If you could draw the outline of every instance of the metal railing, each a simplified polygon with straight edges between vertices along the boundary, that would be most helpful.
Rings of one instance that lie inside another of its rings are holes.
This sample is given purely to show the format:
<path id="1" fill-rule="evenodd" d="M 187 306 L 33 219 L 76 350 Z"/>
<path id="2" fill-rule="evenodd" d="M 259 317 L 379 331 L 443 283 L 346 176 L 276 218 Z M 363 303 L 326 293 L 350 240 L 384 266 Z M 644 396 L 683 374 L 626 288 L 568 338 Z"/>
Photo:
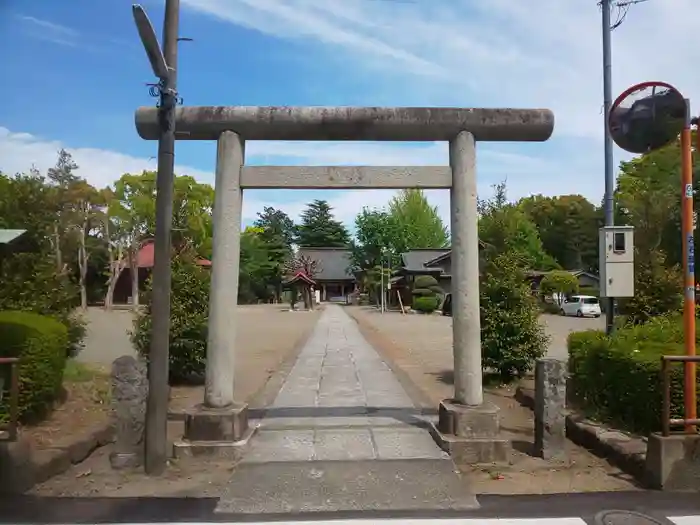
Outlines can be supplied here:
<path id="1" fill-rule="evenodd" d="M 16 441 L 18 428 L 19 374 L 18 368 L 19 358 L 0 357 L 0 366 L 5 365 L 9 365 L 11 370 L 10 375 L 9 400 L 9 422 L 0 425 L 0 441 Z M 4 390 L 4 385 L 1 386 Z"/>
<path id="2" fill-rule="evenodd" d="M 689 426 L 700 425 L 700 419 L 696 418 L 692 419 L 671 419 L 671 380 L 670 367 L 671 363 L 696 363 L 700 362 L 700 356 L 662 356 L 661 359 L 663 386 L 662 427 L 662 436 L 669 436 L 671 432 L 671 428 Z"/>

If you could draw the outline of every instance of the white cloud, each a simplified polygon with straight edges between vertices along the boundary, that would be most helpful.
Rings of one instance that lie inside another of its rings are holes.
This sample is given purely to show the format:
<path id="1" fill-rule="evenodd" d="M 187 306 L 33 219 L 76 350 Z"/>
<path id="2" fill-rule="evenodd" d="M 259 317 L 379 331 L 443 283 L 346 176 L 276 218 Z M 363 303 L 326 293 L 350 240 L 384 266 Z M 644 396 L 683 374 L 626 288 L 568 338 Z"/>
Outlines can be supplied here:
<path id="1" fill-rule="evenodd" d="M 10 174 L 25 172 L 33 166 L 43 173 L 55 164 L 59 149 L 64 148 L 70 152 L 79 167 L 79 175 L 85 178 L 93 185 L 100 188 L 110 185 L 124 173 L 138 173 L 144 170 L 156 170 L 156 159 L 143 159 L 112 151 L 91 148 L 71 147 L 56 140 L 46 140 L 27 133 L 16 133 L 0 126 L 0 170 Z M 189 174 L 201 180 L 211 180 L 211 175 L 204 171 L 186 167 L 178 167 L 179 172 Z"/>
<path id="2" fill-rule="evenodd" d="M 71 28 L 43 19 L 38 18 L 31 16 L 18 14 L 16 17 L 24 27 L 25 32 L 29 35 L 35 38 L 56 44 L 72 47 L 77 46 L 79 36 L 78 32 Z"/>

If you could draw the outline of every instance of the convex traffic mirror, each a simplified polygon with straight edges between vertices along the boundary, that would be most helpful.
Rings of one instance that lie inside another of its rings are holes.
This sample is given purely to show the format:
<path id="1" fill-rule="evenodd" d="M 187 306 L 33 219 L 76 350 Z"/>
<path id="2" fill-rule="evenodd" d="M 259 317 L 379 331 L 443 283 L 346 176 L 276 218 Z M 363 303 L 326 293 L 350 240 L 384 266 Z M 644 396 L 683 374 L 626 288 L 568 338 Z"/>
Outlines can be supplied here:
<path id="1" fill-rule="evenodd" d="M 677 139 L 686 122 L 688 108 L 685 98 L 675 87 L 663 82 L 645 82 L 631 87 L 622 93 L 613 103 L 609 114 L 608 125 L 613 141 L 621 148 L 629 152 L 639 154 L 646 153 L 662 147 Z"/>

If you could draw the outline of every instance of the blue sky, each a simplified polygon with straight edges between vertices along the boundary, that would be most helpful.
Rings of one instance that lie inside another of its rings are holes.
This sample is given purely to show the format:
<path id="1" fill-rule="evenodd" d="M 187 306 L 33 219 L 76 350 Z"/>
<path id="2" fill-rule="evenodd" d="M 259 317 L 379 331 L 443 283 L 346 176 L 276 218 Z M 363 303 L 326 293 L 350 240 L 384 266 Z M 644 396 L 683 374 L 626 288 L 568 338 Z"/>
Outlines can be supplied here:
<path id="1" fill-rule="evenodd" d="M 479 192 L 486 198 L 492 185 L 506 178 L 511 199 L 531 194 L 580 193 L 598 203 L 603 191 L 602 149 L 600 11 L 593 0 L 218 0 L 182 0 L 180 33 L 195 40 L 180 44 L 179 89 L 186 105 L 345 105 L 507 107 L 549 107 L 556 113 L 555 135 L 547 144 L 482 144 L 478 150 Z M 0 89 L 0 171 L 13 172 L 52 166 L 58 147 L 69 149 L 81 168 L 79 173 L 97 186 L 106 186 L 124 173 L 153 168 L 156 143 L 142 141 L 135 132 L 133 118 L 135 107 L 155 104 L 144 84 L 153 80 L 132 20 L 130 2 L 123 0 L 5 0 L 0 3 L 0 61 L 3 71 Z M 638 81 L 657 79 L 672 82 L 690 98 L 700 96 L 700 48 L 692 46 L 693 22 L 700 19 L 700 3 L 696 0 L 651 0 L 631 7 L 624 24 L 614 32 L 614 92 Z M 338 143 L 294 143 L 254 142 L 247 146 L 248 164 L 305 165 L 424 165 L 447 164 L 446 144 Z M 265 204 L 280 207 L 295 217 L 312 198 L 328 198 L 340 219 L 350 224 L 362 206 L 383 206 L 393 194 L 387 191 L 305 192 L 307 191 L 247 191 L 244 204 L 244 221 L 250 222 Z M 215 143 L 177 142 L 176 170 L 213 183 Z M 163 0 L 142 1 L 160 35 L 164 4 Z M 446 219 L 449 213 L 447 193 L 433 190 L 428 196 Z M 616 161 L 625 158 L 616 149 Z"/>

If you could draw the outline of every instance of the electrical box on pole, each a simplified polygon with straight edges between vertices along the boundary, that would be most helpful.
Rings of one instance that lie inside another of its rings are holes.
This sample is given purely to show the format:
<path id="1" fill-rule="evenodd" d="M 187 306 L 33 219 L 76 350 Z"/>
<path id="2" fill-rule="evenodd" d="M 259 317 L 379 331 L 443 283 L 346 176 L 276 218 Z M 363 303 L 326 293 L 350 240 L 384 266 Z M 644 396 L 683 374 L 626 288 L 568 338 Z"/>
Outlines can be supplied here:
<path id="1" fill-rule="evenodd" d="M 600 297 L 613 297 L 618 298 L 634 296 L 634 228 L 630 226 L 606 226 L 599 229 L 599 239 Z"/>

